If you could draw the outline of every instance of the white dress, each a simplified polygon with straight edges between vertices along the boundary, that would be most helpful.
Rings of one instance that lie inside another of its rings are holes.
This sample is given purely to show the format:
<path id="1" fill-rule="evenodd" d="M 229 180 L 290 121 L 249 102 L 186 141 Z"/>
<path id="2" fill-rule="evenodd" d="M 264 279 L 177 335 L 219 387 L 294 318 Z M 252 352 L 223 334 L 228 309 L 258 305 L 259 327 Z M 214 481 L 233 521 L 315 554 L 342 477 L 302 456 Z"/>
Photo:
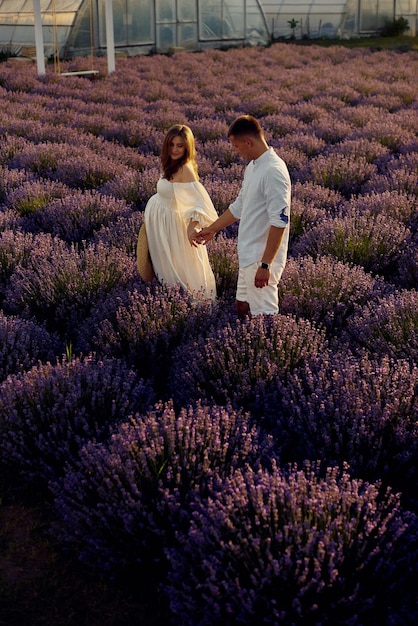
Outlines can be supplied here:
<path id="1" fill-rule="evenodd" d="M 215 299 L 216 295 L 216 289 L 215 278 L 208 257 L 206 245 L 191 246 L 187 236 L 187 227 L 191 219 L 198 222 L 201 228 L 210 224 L 219 217 L 205 188 L 200 182 L 171 182 L 161 177 L 157 184 L 157 193 L 150 198 L 146 206 L 144 216 L 150 255 L 156 278 L 163 283 L 170 284 L 180 283 L 184 288 L 194 292 L 199 292 L 200 297 Z"/>

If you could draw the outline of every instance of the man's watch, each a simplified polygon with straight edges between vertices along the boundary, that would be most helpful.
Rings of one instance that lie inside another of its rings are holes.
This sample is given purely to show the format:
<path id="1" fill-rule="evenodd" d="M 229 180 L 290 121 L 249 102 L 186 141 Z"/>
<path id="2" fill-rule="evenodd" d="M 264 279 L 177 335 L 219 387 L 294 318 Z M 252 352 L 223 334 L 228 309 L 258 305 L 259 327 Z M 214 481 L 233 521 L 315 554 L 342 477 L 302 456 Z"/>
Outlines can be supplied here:
<path id="1" fill-rule="evenodd" d="M 270 264 L 265 262 L 261 262 L 260 265 L 261 268 L 266 270 L 270 270 Z"/>

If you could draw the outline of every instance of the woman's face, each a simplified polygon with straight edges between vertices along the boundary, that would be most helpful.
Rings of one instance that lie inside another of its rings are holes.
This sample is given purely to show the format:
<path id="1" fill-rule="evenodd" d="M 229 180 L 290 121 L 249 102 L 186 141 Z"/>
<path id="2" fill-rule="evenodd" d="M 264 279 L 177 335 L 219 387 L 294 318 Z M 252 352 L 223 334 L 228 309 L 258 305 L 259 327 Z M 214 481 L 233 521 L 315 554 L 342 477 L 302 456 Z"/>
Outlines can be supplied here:
<path id="1" fill-rule="evenodd" d="M 179 136 L 174 136 L 171 140 L 169 144 L 169 152 L 171 159 L 176 160 L 181 159 L 184 155 L 186 150 L 186 146 L 184 140 Z"/>

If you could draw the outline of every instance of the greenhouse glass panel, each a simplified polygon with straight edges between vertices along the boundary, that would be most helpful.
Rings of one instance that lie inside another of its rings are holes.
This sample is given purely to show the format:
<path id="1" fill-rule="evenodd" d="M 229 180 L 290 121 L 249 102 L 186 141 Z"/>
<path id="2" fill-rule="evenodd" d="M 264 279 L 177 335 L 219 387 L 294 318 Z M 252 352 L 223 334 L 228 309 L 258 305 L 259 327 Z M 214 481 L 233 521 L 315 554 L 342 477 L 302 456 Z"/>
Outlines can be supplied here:
<path id="1" fill-rule="evenodd" d="M 55 0 L 55 11 L 57 14 L 62 13 L 77 11 L 82 4 L 86 2 L 86 0 Z M 54 4 L 52 0 L 45 0 L 44 4 L 43 0 L 41 0 L 41 11 L 47 11 L 52 12 Z M 32 12 L 33 10 L 33 0 L 27 0 L 28 4 L 32 5 Z M 90 4 L 90 0 L 88 0 L 88 4 Z M 45 6 L 44 8 L 43 3 Z"/>
<path id="2" fill-rule="evenodd" d="M 382 27 L 393 18 L 393 0 L 362 0 L 360 12 L 360 31 L 375 31 Z"/>
<path id="3" fill-rule="evenodd" d="M 153 43 L 154 39 L 154 4 L 153 0 L 113 0 L 114 42 L 116 47 L 125 47 L 149 43 Z M 105 2 L 102 0 L 99 3 L 100 31 L 99 38 L 101 47 L 106 47 L 106 21 Z"/>
<path id="4" fill-rule="evenodd" d="M 260 0 L 112 0 L 115 49 L 131 54 L 155 52 L 167 52 L 170 48 L 183 47 L 194 51 L 221 45 L 226 41 L 231 45 L 240 45 L 244 43 L 265 45 L 271 40 Z M 43 39 L 45 56 L 58 54 L 62 59 L 89 54 L 103 54 L 106 49 L 106 0 L 40 0 Z M 33 0 L 0 0 L 0 45 L 15 45 L 20 49 L 22 45 L 35 46 L 34 9 Z"/>
<path id="5" fill-rule="evenodd" d="M 235 0 L 225 3 L 227 7 L 229 31 L 228 38 L 245 38 L 245 15 L 248 19 L 249 15 L 248 6 L 251 3 L 246 3 L 240 0 Z M 245 4 L 247 4 L 247 13 L 246 10 Z"/>
<path id="6" fill-rule="evenodd" d="M 163 24 L 157 25 L 157 49 L 163 52 L 175 47 L 176 45 L 176 29 L 175 24 Z"/>
<path id="7" fill-rule="evenodd" d="M 229 32 L 224 17 L 224 2 L 221 0 L 209 2 L 204 6 L 200 2 L 200 39 L 222 39 L 224 35 L 224 31 Z"/>
<path id="8" fill-rule="evenodd" d="M 175 20 L 176 10 L 176 5 L 175 0 L 156 0 L 156 17 L 157 23 L 161 21 L 167 21 L 172 22 Z"/>
<path id="9" fill-rule="evenodd" d="M 348 5 L 353 3 L 342 0 L 321 0 L 317 2 L 304 0 L 276 0 L 262 3 L 265 11 L 268 23 L 274 38 L 307 37 L 336 37 L 347 15 Z"/>
<path id="10" fill-rule="evenodd" d="M 190 21 L 197 22 L 197 15 L 196 0 L 178 0 L 178 13 L 179 21 Z M 196 41 L 196 34 L 195 39 Z"/>
<path id="11" fill-rule="evenodd" d="M 42 16 L 43 28 L 43 35 L 44 45 L 49 54 L 52 54 L 54 45 L 56 44 L 60 50 L 65 46 L 76 14 L 73 12 L 57 12 L 54 14 L 45 12 Z M 30 29 L 29 28 L 30 38 L 33 38 L 34 22 L 32 17 Z"/>
<path id="12" fill-rule="evenodd" d="M 397 0 L 396 5 L 396 18 L 403 17 L 408 21 L 409 29 L 408 34 L 412 36 L 416 36 L 417 32 L 418 20 L 418 4 L 417 0 Z"/>
<path id="13" fill-rule="evenodd" d="M 113 11 L 114 33 L 114 37 L 115 45 L 127 45 L 128 41 L 128 18 L 126 8 L 126 0 L 113 0 Z M 101 11 L 101 35 L 100 39 L 102 45 L 106 39 L 102 37 L 105 33 L 105 12 Z"/>
<path id="14" fill-rule="evenodd" d="M 3 46 L 10 43 L 13 43 L 13 35 L 15 30 L 15 26 L 11 25 L 10 26 L 3 24 L 0 28 L 0 35 L 1 39 L 0 42 L 0 46 L 3 45 Z"/>
<path id="15" fill-rule="evenodd" d="M 148 43 L 154 41 L 154 3 L 150 0 L 143 0 L 139 2 L 136 0 L 128 0 L 128 16 L 127 23 L 128 29 L 128 44 L 135 44 Z"/>
<path id="16" fill-rule="evenodd" d="M 33 24 L 27 26 L 23 25 L 19 25 L 14 27 L 12 36 L 14 41 L 25 44 L 31 42 L 33 35 L 32 36 L 33 30 Z"/>
<path id="17" fill-rule="evenodd" d="M 76 49 L 80 55 L 90 53 L 95 46 L 95 41 L 94 36 L 97 31 L 97 27 L 94 22 L 91 24 L 90 9 L 90 2 L 82 2 L 75 19 L 74 26 L 70 31 L 67 39 L 60 48 L 60 56 L 65 56 L 64 50 L 72 49 Z"/>
<path id="18" fill-rule="evenodd" d="M 27 0 L 3 0 L 0 4 L 0 13 L 7 13 L 16 14 L 21 12 Z"/>
<path id="19" fill-rule="evenodd" d="M 185 23 L 183 24 L 179 24 L 177 28 L 177 45 L 180 47 L 188 48 L 192 47 L 195 43 L 197 39 L 197 27 L 196 23 Z"/>
<path id="20" fill-rule="evenodd" d="M 204 4 L 200 3 L 200 37 L 202 40 L 225 39 L 245 38 L 244 19 L 245 11 L 244 0 L 231 0 L 229 3 L 224 0 L 213 0 Z"/>

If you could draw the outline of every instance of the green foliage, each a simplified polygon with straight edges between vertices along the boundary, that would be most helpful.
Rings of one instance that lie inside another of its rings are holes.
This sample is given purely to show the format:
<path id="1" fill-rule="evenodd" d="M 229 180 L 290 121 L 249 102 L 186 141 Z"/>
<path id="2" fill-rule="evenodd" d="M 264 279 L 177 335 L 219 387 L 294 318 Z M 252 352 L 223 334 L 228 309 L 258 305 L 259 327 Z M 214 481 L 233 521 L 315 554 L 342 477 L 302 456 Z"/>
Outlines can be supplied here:
<path id="1" fill-rule="evenodd" d="M 2 45 L 0 48 L 0 62 L 2 62 L 6 61 L 10 58 L 16 57 L 18 56 L 16 51 L 12 45 L 10 44 L 6 44 L 8 45 Z"/>
<path id="2" fill-rule="evenodd" d="M 288 23 L 291 29 L 291 34 L 290 39 L 294 40 L 296 36 L 295 37 L 295 32 L 297 27 L 299 23 L 299 21 L 292 18 L 292 19 L 288 21 Z"/>
<path id="3" fill-rule="evenodd" d="M 391 21 L 387 21 L 384 27 L 382 28 L 381 33 L 382 36 L 396 36 L 403 35 L 409 28 L 409 24 L 408 20 L 403 17 L 398 18 Z"/>

